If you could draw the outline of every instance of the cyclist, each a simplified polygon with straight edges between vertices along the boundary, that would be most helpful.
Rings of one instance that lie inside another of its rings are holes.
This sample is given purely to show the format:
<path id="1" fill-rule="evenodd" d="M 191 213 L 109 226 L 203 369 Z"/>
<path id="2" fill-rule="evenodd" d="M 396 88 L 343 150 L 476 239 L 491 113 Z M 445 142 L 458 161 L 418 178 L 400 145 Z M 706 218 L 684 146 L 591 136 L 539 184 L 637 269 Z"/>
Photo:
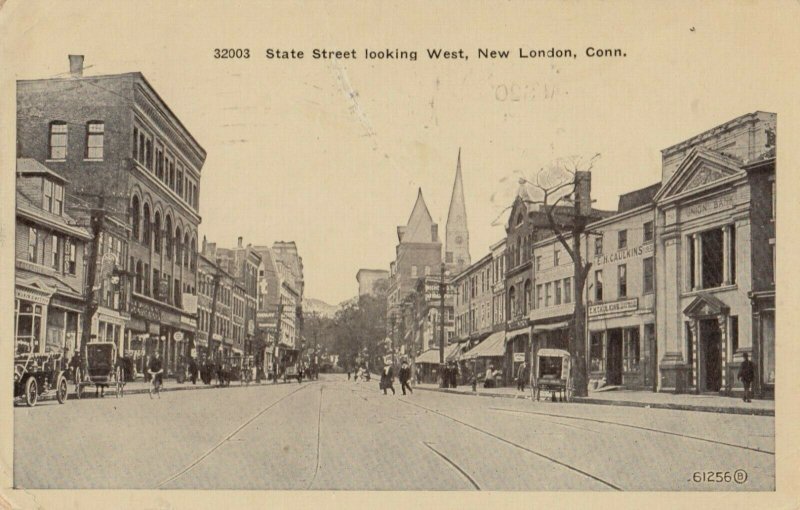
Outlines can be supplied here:
<path id="1" fill-rule="evenodd" d="M 160 388 L 163 383 L 162 378 L 163 368 L 159 353 L 156 351 L 150 361 L 148 368 L 148 372 L 151 376 L 151 385 L 149 393 L 151 400 L 152 398 L 154 390 L 160 400 Z"/>

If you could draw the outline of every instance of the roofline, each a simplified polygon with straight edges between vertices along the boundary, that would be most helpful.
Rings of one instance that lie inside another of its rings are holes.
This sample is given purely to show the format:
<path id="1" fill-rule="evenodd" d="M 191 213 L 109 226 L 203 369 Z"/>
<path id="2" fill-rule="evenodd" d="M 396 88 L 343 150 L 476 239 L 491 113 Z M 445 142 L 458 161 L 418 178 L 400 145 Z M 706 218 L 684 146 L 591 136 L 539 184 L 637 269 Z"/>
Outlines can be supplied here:
<path id="1" fill-rule="evenodd" d="M 757 110 L 739 116 L 710 128 L 661 150 L 662 156 L 665 156 L 671 153 L 676 152 L 680 149 L 692 145 L 705 135 L 711 136 L 711 132 L 721 129 L 730 129 L 739 124 L 749 121 L 755 121 L 759 113 L 777 116 L 777 113 Z"/>

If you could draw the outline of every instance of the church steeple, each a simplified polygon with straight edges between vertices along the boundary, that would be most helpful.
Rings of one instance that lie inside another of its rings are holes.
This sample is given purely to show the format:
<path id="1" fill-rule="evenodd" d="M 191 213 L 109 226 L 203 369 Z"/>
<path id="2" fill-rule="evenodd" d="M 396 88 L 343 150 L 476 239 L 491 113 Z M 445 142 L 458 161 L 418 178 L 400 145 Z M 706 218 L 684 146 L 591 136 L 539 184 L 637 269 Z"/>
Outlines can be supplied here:
<path id="1" fill-rule="evenodd" d="M 461 151 L 459 147 L 456 172 L 446 225 L 445 261 L 452 271 L 459 272 L 471 264 L 469 249 L 469 236 L 463 188 L 461 165 Z"/>

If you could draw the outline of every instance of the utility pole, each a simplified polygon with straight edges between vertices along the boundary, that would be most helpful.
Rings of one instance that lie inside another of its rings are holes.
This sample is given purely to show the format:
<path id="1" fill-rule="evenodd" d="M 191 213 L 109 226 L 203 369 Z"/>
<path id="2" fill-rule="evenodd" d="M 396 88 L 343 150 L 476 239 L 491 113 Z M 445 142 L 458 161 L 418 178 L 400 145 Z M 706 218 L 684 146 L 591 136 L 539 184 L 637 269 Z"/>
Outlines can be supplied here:
<path id="1" fill-rule="evenodd" d="M 273 365 L 275 366 L 276 370 L 275 370 L 273 382 L 277 384 L 278 375 L 277 371 L 278 365 L 277 366 L 278 345 L 280 341 L 281 335 L 281 328 L 283 309 L 283 303 L 279 302 L 277 306 L 276 331 L 276 337 L 274 342 L 273 351 Z"/>
<path id="2" fill-rule="evenodd" d="M 99 306 L 97 295 L 97 269 L 99 253 L 99 241 L 103 226 L 105 217 L 104 202 L 104 197 L 99 194 L 99 208 L 90 210 L 90 225 L 92 234 L 91 249 L 91 257 L 88 267 L 87 281 L 88 293 L 86 300 L 86 311 L 84 315 L 83 334 L 81 339 L 80 352 L 84 352 L 86 344 L 89 343 L 91 336 L 91 329 L 93 318 Z"/>
<path id="3" fill-rule="evenodd" d="M 442 387 L 444 387 L 446 383 L 444 376 L 445 371 L 444 358 L 445 323 L 445 296 L 446 292 L 445 275 L 445 263 L 442 262 L 440 270 L 440 279 L 439 290 L 440 298 L 439 321 L 440 330 L 439 347 L 439 354 L 440 368 L 442 379 Z"/>
<path id="4" fill-rule="evenodd" d="M 212 346 L 215 323 L 216 311 L 218 296 L 218 290 L 220 282 L 220 275 L 215 271 L 213 278 L 212 307 L 209 320 L 208 343 L 207 349 L 209 361 L 213 358 L 213 350 Z"/>

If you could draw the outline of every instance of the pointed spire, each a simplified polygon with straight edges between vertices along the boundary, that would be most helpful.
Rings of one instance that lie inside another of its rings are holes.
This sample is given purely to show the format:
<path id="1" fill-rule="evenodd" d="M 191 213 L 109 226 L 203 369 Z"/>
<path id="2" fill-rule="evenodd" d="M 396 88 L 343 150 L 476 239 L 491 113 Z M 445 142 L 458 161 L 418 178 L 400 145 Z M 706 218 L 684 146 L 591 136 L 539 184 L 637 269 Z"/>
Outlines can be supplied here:
<path id="1" fill-rule="evenodd" d="M 466 216 L 465 203 L 463 189 L 463 183 L 461 167 L 461 148 L 459 148 L 457 161 L 457 165 L 455 178 L 452 191 L 447 221 L 448 226 L 453 222 L 463 222 L 463 228 L 466 229 Z"/>
<path id="2" fill-rule="evenodd" d="M 402 229 L 398 228 L 398 232 L 401 242 L 431 242 L 432 229 L 435 225 L 425 202 L 421 188 L 419 188 L 416 202 L 410 216 L 406 227 Z"/>
<path id="3" fill-rule="evenodd" d="M 465 203 L 461 165 L 461 147 L 458 152 L 456 173 L 453 186 L 446 225 L 446 236 L 445 261 L 450 264 L 454 264 L 458 269 L 470 265 L 469 242 L 469 236 Z"/>

